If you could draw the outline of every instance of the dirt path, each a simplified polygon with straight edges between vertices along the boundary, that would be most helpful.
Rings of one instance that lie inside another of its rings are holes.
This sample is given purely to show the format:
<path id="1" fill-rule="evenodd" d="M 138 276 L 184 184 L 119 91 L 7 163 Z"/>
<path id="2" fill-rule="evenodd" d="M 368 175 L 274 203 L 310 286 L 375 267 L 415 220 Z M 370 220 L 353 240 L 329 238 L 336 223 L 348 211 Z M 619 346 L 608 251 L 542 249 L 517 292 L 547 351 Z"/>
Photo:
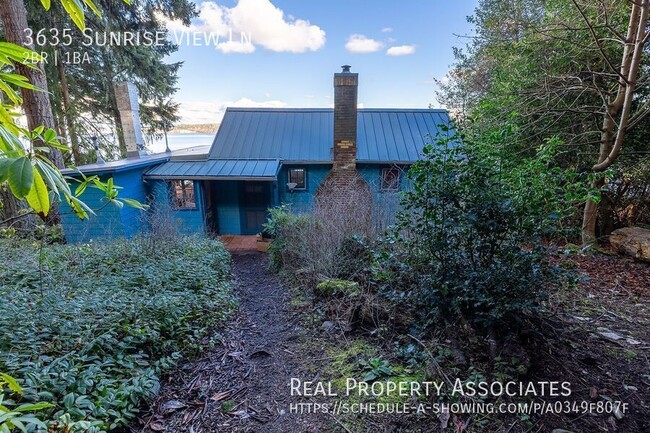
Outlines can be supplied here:
<path id="1" fill-rule="evenodd" d="M 289 311 L 289 296 L 277 277 L 268 272 L 266 255 L 251 253 L 233 255 L 233 268 L 240 304 L 239 315 L 229 324 L 221 339 L 225 346 L 210 352 L 205 357 L 182 366 L 180 374 L 173 376 L 164 384 L 152 407 L 152 415 L 142 421 L 147 424 L 143 432 L 184 432 L 201 433 L 224 432 L 259 432 L 270 433 L 329 432 L 333 421 L 322 416 L 289 413 L 291 398 L 289 385 L 291 377 L 308 378 L 310 374 L 304 370 L 300 353 L 301 339 L 308 338 L 299 324 L 299 316 Z"/>

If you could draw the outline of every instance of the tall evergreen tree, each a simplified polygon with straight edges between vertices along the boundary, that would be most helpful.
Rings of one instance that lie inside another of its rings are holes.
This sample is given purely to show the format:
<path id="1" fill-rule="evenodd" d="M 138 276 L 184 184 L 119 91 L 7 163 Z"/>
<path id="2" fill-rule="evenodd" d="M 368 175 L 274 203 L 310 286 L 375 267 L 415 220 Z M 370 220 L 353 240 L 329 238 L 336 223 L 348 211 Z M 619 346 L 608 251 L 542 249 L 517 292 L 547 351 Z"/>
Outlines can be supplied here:
<path id="1" fill-rule="evenodd" d="M 46 66 L 47 77 L 54 90 L 51 95 L 58 131 L 68 139 L 76 165 L 94 160 L 94 150 L 89 146 L 91 136 L 98 136 L 104 156 L 109 158 L 124 157 L 126 153 L 114 91 L 114 84 L 118 81 L 133 81 L 139 89 L 142 104 L 141 113 L 145 133 L 154 136 L 162 133 L 164 124 L 167 128 L 178 121 L 176 104 L 164 104 L 175 92 L 181 62 L 167 63 L 165 58 L 179 48 L 166 37 L 158 37 L 153 45 L 144 40 L 143 35 L 167 35 L 164 18 L 176 19 L 188 23 L 196 14 L 195 5 L 190 0 L 144 0 L 128 5 L 110 0 L 101 0 L 95 2 L 102 12 L 101 16 L 87 15 L 87 30 L 83 33 L 72 25 L 70 18 L 57 8 L 62 9 L 61 5 L 53 4 L 51 13 L 45 13 L 36 5 L 32 5 L 30 24 L 31 29 L 58 29 L 60 36 L 65 28 L 70 36 L 68 43 L 51 44 L 52 38 L 48 34 L 48 43 L 42 47 L 54 61 L 48 62 Z M 128 33 L 140 35 L 140 44 L 111 45 L 111 37 L 122 38 Z M 117 141 L 111 132 L 117 131 Z"/>

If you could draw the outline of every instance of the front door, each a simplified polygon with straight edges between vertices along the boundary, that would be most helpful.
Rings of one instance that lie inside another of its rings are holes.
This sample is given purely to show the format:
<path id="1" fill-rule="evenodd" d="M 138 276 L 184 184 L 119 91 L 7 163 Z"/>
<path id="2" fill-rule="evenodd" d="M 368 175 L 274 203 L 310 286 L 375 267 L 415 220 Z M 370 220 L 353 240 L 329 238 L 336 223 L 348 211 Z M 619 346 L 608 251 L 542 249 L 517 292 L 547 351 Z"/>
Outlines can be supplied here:
<path id="1" fill-rule="evenodd" d="M 256 181 L 245 181 L 240 183 L 240 209 L 242 234 L 249 235 L 260 233 L 263 229 L 262 225 L 267 221 L 268 209 L 271 205 L 272 182 Z"/>

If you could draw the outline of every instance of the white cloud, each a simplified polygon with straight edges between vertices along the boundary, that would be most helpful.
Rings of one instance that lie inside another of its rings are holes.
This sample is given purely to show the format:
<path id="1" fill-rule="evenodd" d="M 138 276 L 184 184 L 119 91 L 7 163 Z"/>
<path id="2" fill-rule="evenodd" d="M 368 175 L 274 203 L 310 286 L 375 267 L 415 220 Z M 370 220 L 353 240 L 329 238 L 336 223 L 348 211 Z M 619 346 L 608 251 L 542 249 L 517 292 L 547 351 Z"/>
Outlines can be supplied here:
<path id="1" fill-rule="evenodd" d="M 382 49 L 384 45 L 381 41 L 379 41 L 372 39 L 360 34 L 354 34 L 349 37 L 345 47 L 349 52 L 356 53 L 369 53 L 378 51 Z"/>
<path id="2" fill-rule="evenodd" d="M 240 107 L 265 108 L 284 108 L 288 106 L 287 102 L 277 100 L 261 101 L 255 101 L 245 97 L 231 103 L 227 106 Z"/>
<path id="3" fill-rule="evenodd" d="M 332 102 L 333 103 L 328 103 L 323 106 L 326 108 L 333 109 L 335 108 L 335 104 Z M 362 109 L 365 108 L 365 107 L 364 103 L 358 103 L 357 106 L 358 109 Z"/>
<path id="4" fill-rule="evenodd" d="M 241 54 L 249 54 L 255 51 L 255 46 L 251 43 L 244 43 L 232 40 L 220 43 L 215 47 L 219 50 L 226 54 L 236 53 Z"/>
<path id="5" fill-rule="evenodd" d="M 220 123 L 222 119 L 227 107 L 242 107 L 265 108 L 283 108 L 289 106 L 285 101 L 276 100 L 256 101 L 245 97 L 235 101 L 186 101 L 180 102 L 179 113 L 181 119 L 180 124 Z"/>
<path id="6" fill-rule="evenodd" d="M 386 54 L 390 56 L 401 56 L 414 54 L 417 48 L 413 45 L 400 45 L 402 46 L 398 46 L 390 47 L 386 52 Z"/>
<path id="7" fill-rule="evenodd" d="M 287 16 L 269 0 L 238 0 L 236 6 L 232 7 L 221 6 L 213 1 L 207 1 L 202 3 L 199 8 L 199 16 L 188 28 L 178 21 L 166 21 L 167 26 L 175 38 L 177 44 L 192 43 L 184 39 L 179 39 L 179 32 L 190 34 L 190 38 L 195 38 L 197 33 L 204 40 L 209 37 L 209 45 L 213 45 L 223 53 L 252 53 L 257 45 L 272 51 L 300 53 L 307 51 L 315 51 L 323 47 L 326 41 L 326 34 L 320 27 L 313 25 L 308 21 Z"/>
<path id="8" fill-rule="evenodd" d="M 385 27 L 381 29 L 381 32 L 384 33 L 388 33 L 393 32 L 393 28 L 389 27 Z"/>

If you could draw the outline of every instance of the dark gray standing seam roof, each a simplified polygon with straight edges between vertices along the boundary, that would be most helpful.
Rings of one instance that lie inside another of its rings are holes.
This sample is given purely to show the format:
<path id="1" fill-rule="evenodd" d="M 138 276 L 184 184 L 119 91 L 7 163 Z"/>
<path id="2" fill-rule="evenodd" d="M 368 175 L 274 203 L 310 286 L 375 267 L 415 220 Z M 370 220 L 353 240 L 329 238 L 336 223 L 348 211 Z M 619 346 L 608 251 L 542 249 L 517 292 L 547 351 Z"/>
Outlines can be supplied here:
<path id="1" fill-rule="evenodd" d="M 275 180 L 279 167 L 279 160 L 263 159 L 256 160 L 219 160 L 197 161 L 170 161 L 155 167 L 148 171 L 145 176 L 148 178 L 159 179 L 211 179 L 234 180 L 242 179 L 253 180 Z"/>
<path id="2" fill-rule="evenodd" d="M 217 160 L 236 159 L 255 159 L 274 158 L 286 163 L 295 162 L 331 162 L 333 141 L 333 109 L 277 109 L 255 108 L 228 108 L 210 150 L 209 159 Z M 440 125 L 449 126 L 450 122 L 446 110 L 426 109 L 359 109 L 358 114 L 358 137 L 357 142 L 359 162 L 371 162 L 412 163 L 419 159 L 423 147 L 434 139 L 441 130 Z"/>
<path id="3" fill-rule="evenodd" d="M 281 163 L 332 163 L 333 129 L 333 109 L 278 109 L 256 108 L 228 108 L 211 147 L 207 160 L 170 161 L 153 168 L 146 173 L 144 177 L 158 179 L 224 179 L 275 180 Z M 446 110 L 422 109 L 360 109 L 358 113 L 357 160 L 361 163 L 412 163 L 420 158 L 423 147 L 433 141 L 444 126 L 449 126 L 449 118 Z"/>

